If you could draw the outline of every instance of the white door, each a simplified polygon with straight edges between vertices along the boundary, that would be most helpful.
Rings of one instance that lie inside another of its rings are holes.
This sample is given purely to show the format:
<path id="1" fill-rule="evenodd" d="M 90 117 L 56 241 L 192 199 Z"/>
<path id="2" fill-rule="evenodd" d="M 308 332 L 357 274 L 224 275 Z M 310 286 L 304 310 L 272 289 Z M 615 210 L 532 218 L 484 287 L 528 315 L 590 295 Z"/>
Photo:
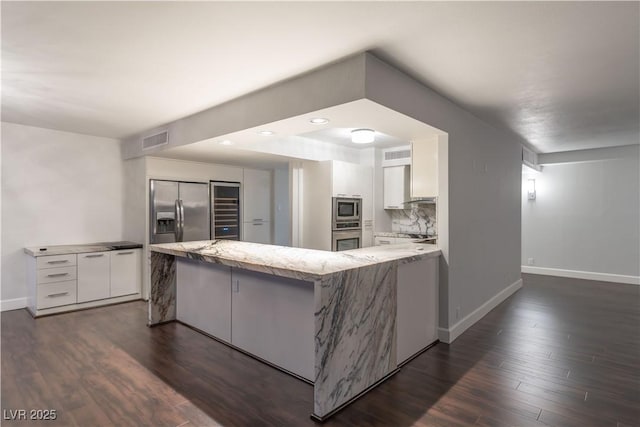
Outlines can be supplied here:
<path id="1" fill-rule="evenodd" d="M 226 342 L 231 342 L 231 268 L 224 266 L 181 258 L 177 258 L 177 316 L 178 320 L 203 331 Z"/>
<path id="2" fill-rule="evenodd" d="M 237 269 L 232 270 L 232 344 L 246 351 L 309 380 L 314 381 L 314 283 L 301 281 Z"/>
<path id="3" fill-rule="evenodd" d="M 409 171 L 407 166 L 395 166 L 391 167 L 383 167 L 383 203 L 384 209 L 403 209 L 406 207 L 403 203 L 409 199 L 408 178 Z"/>
<path id="4" fill-rule="evenodd" d="M 271 233 L 271 222 L 257 222 L 249 222 L 243 224 L 244 228 L 244 241 L 256 243 L 268 244 L 272 244 Z"/>
<path id="5" fill-rule="evenodd" d="M 397 294 L 397 363 L 400 364 L 433 342 L 437 339 L 438 303 L 438 257 L 433 257 L 410 263 L 403 264 L 398 267 Z"/>
<path id="6" fill-rule="evenodd" d="M 272 182 L 271 171 L 262 170 L 244 169 L 243 192 L 243 205 L 240 206 L 243 213 L 243 222 L 266 221 L 271 221 L 272 197 Z"/>
<path id="7" fill-rule="evenodd" d="M 112 251 L 110 255 L 111 268 L 110 269 L 110 296 L 113 297 L 134 294 L 141 292 L 141 249 L 124 250 Z"/>
<path id="8" fill-rule="evenodd" d="M 108 298 L 110 297 L 110 252 L 97 252 L 93 253 L 78 254 L 77 263 L 77 301 L 78 303 Z"/>

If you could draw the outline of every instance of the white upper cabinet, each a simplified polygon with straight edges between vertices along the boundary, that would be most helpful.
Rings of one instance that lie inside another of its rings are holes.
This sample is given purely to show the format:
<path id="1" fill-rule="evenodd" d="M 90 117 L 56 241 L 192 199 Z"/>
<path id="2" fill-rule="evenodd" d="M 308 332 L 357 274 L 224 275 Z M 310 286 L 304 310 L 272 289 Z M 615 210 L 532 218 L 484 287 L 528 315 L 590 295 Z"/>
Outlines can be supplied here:
<path id="1" fill-rule="evenodd" d="M 372 193 L 372 171 L 370 167 L 364 166 L 357 164 L 340 161 L 332 161 L 332 170 L 333 192 L 333 197 L 365 198 L 364 195 Z"/>
<path id="2" fill-rule="evenodd" d="M 383 167 L 383 203 L 384 209 L 405 209 L 407 205 L 403 203 L 408 201 L 410 196 L 410 167 L 405 165 L 406 166 L 401 166 Z"/>
<path id="3" fill-rule="evenodd" d="M 426 198 L 437 197 L 438 193 L 438 138 L 434 137 L 429 139 L 412 141 L 411 146 L 412 155 L 411 166 L 411 189 L 410 194 L 412 198 Z"/>
<path id="4" fill-rule="evenodd" d="M 272 171 L 264 170 L 244 169 L 243 190 L 243 207 L 241 207 L 244 222 L 256 222 L 260 221 L 267 222 L 271 221 L 272 199 Z"/>

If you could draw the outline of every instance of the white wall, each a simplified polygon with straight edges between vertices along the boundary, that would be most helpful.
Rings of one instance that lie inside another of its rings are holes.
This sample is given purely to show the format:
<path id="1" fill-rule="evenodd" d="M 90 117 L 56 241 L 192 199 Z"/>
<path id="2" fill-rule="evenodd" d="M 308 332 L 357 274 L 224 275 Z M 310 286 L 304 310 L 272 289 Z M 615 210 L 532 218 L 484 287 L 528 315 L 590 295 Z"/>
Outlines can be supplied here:
<path id="1" fill-rule="evenodd" d="M 556 269 L 624 276 L 640 276 L 640 167 L 638 155 L 624 158 L 575 163 L 552 164 L 544 165 L 542 172 L 523 172 L 522 211 L 522 270 L 534 273 L 555 273 L 539 269 Z M 527 200 L 526 184 L 529 178 L 535 179 L 536 200 Z M 609 280 L 623 281 L 624 278 L 608 277 Z M 608 280 L 596 274 L 593 279 Z"/>
<path id="2" fill-rule="evenodd" d="M 27 293 L 23 247 L 122 240 L 123 236 L 123 222 L 124 176 L 119 144 L 117 140 L 57 131 L 8 123 L 2 123 L 2 254 L 2 287 L 0 295 L 4 309 L 25 306 Z"/>

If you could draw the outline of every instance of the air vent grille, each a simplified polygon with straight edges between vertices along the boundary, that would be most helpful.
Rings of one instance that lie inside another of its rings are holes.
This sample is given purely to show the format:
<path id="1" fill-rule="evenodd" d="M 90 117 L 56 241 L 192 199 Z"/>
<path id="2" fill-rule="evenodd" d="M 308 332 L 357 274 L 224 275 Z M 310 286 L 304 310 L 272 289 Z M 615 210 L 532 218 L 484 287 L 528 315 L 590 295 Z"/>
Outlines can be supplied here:
<path id="1" fill-rule="evenodd" d="M 163 132 L 143 138 L 142 141 L 142 147 L 144 150 L 152 148 L 159 146 L 168 144 L 168 131 L 163 131 Z"/>
<path id="2" fill-rule="evenodd" d="M 398 166 L 411 164 L 411 146 L 401 146 L 383 150 L 382 166 L 385 167 Z"/>
<path id="3" fill-rule="evenodd" d="M 411 151 L 412 150 L 408 149 L 407 150 L 397 151 L 388 151 L 384 153 L 384 160 L 393 160 L 409 158 L 411 157 Z"/>

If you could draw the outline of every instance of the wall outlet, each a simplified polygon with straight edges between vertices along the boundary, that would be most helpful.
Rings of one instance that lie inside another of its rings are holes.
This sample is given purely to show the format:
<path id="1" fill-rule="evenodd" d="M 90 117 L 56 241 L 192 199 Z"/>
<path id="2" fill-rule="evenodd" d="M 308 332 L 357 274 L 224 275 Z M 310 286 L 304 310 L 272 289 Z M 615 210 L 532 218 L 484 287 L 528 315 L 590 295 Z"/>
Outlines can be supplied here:
<path id="1" fill-rule="evenodd" d="M 535 262 L 534 258 L 528 258 L 527 262 L 529 266 L 530 265 L 531 266 L 535 264 Z"/>
<path id="2" fill-rule="evenodd" d="M 460 317 L 460 307 L 459 305 L 456 309 L 456 319 L 457 321 Z"/>

